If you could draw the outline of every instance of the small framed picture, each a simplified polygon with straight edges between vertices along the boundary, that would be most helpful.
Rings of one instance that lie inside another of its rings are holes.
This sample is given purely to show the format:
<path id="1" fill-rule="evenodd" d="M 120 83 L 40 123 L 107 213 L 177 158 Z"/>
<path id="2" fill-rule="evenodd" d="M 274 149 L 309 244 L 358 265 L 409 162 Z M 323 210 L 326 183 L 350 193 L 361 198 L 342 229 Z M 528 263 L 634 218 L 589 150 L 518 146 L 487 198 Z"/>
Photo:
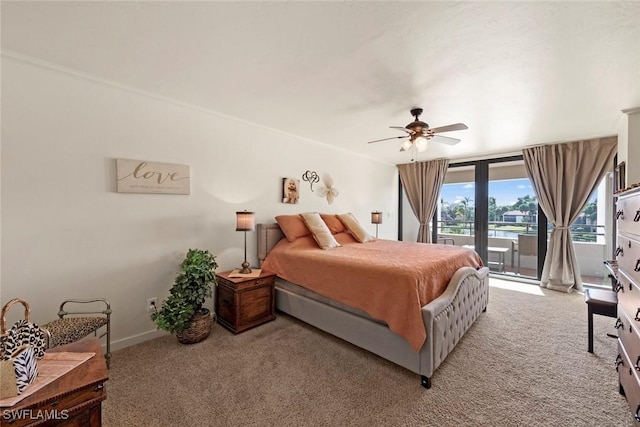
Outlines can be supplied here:
<path id="1" fill-rule="evenodd" d="M 299 185 L 299 180 L 292 178 L 283 178 L 282 185 L 282 202 L 289 204 L 298 204 L 300 196 L 299 193 L 300 183 Z"/>
<path id="2" fill-rule="evenodd" d="M 626 176 L 625 178 L 626 172 L 625 168 L 627 164 L 623 161 L 618 164 L 615 169 L 614 174 L 614 192 L 618 192 L 623 191 L 626 187 Z"/>

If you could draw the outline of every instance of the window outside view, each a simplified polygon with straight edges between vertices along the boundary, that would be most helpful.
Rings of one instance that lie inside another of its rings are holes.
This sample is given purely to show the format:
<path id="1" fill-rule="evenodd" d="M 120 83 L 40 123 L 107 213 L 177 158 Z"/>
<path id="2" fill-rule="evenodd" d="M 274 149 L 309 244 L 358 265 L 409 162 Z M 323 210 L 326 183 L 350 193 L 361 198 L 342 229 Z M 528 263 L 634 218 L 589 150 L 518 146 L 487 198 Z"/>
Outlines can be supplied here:
<path id="1" fill-rule="evenodd" d="M 494 180 L 489 181 L 488 243 L 489 249 L 489 263 L 492 271 L 529 277 L 537 277 L 537 244 L 534 236 L 538 234 L 538 201 L 529 180 L 525 178 Z M 598 191 L 594 191 L 579 217 L 571 227 L 572 237 L 584 282 L 599 285 L 606 285 L 606 274 L 601 264 L 606 258 L 604 254 L 604 220 L 602 208 L 598 209 Z M 444 184 L 441 191 L 439 211 L 438 232 L 440 241 L 446 240 L 460 246 L 474 244 L 475 186 L 473 182 Z M 548 237 L 552 231 L 550 222 L 546 231 Z"/>
<path id="2" fill-rule="evenodd" d="M 537 234 L 537 223 L 538 201 L 528 179 L 489 181 L 489 237 L 517 238 L 518 234 Z M 474 235 L 475 183 L 443 184 L 440 198 L 441 202 L 439 207 L 440 215 L 439 232 L 445 234 Z M 594 192 L 580 216 L 571 227 L 573 241 L 590 242 L 597 242 L 597 192 Z M 547 231 L 551 231 L 550 223 Z"/>

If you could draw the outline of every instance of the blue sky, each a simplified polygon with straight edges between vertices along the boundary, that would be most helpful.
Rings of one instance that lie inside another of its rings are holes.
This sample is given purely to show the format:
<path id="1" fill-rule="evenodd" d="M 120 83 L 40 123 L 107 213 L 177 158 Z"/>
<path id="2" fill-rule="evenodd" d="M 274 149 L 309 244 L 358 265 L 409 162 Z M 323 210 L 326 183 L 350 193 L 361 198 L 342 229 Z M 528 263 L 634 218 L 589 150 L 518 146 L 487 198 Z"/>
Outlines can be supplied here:
<path id="1" fill-rule="evenodd" d="M 522 179 L 491 181 L 489 183 L 489 197 L 495 197 L 497 206 L 512 206 L 519 198 L 528 195 L 535 198 L 535 193 L 531 185 L 529 179 Z M 474 202 L 475 198 L 475 185 L 471 181 L 470 183 L 450 184 L 444 184 L 441 193 L 440 198 L 446 203 L 452 204 L 457 203 L 467 197 Z M 593 192 L 588 201 L 593 202 L 597 200 L 597 191 Z"/>
<path id="2" fill-rule="evenodd" d="M 518 197 L 523 197 L 527 195 L 534 197 L 536 196 L 528 179 L 516 179 L 512 180 L 489 181 L 489 197 L 494 197 L 498 206 L 507 206 L 512 205 L 517 201 Z M 467 197 L 475 201 L 475 187 L 474 183 L 462 183 L 458 184 L 445 184 L 442 189 L 440 198 L 450 204 L 455 203 Z"/>

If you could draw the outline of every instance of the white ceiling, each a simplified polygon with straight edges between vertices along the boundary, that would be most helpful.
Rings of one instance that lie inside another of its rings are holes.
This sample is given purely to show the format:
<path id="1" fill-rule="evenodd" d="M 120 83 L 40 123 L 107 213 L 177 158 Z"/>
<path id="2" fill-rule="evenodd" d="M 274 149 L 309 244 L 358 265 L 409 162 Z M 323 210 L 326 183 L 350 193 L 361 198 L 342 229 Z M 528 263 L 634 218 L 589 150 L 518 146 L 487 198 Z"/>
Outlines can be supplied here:
<path id="1" fill-rule="evenodd" d="M 412 120 L 408 110 L 416 105 L 425 109 L 422 119 L 434 127 L 463 121 L 470 129 L 446 134 L 463 140 L 454 147 L 432 143 L 419 160 L 446 157 L 452 159 L 469 158 L 487 154 L 516 152 L 519 147 L 615 134 L 624 108 L 640 107 L 640 2 L 235 2 L 2 2 L 2 49 L 7 56 L 35 58 L 110 81 L 241 119 L 237 130 L 242 133 L 247 121 L 394 164 L 409 162 L 411 154 L 398 152 L 400 142 L 393 140 L 367 145 L 369 140 L 401 135 L 389 125 L 404 126 Z"/>

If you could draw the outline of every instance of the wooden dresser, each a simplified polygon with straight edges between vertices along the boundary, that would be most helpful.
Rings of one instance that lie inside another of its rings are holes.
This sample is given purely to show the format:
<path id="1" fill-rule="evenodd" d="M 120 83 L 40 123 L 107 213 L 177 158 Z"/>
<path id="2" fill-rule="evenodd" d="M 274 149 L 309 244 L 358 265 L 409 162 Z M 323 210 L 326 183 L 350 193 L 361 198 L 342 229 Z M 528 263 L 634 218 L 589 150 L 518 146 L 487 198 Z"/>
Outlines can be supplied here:
<path id="1" fill-rule="evenodd" d="M 618 317 L 616 324 L 619 335 L 618 343 L 619 353 L 615 364 L 619 375 L 620 393 L 625 395 L 635 419 L 635 424 L 640 425 L 640 186 L 631 190 L 618 194 L 616 215 L 617 221 L 617 240 L 616 251 L 617 271 L 616 278 L 618 282 L 616 288 L 618 295 Z"/>
<path id="2" fill-rule="evenodd" d="M 275 293 L 274 286 L 275 274 L 262 270 L 258 277 L 229 278 L 230 271 L 217 274 L 218 281 L 215 297 L 215 308 L 218 323 L 235 333 L 238 333 L 266 322 L 275 319 Z"/>
<path id="3" fill-rule="evenodd" d="M 87 361 L 13 406 L 6 408 L 0 408 L 0 426 L 55 426 L 78 427 L 97 427 L 102 425 L 102 416 L 101 407 L 102 401 L 106 399 L 105 383 L 108 379 L 108 373 L 101 345 L 98 339 L 93 338 L 57 347 L 47 350 L 47 352 L 95 352 L 94 356 Z"/>

